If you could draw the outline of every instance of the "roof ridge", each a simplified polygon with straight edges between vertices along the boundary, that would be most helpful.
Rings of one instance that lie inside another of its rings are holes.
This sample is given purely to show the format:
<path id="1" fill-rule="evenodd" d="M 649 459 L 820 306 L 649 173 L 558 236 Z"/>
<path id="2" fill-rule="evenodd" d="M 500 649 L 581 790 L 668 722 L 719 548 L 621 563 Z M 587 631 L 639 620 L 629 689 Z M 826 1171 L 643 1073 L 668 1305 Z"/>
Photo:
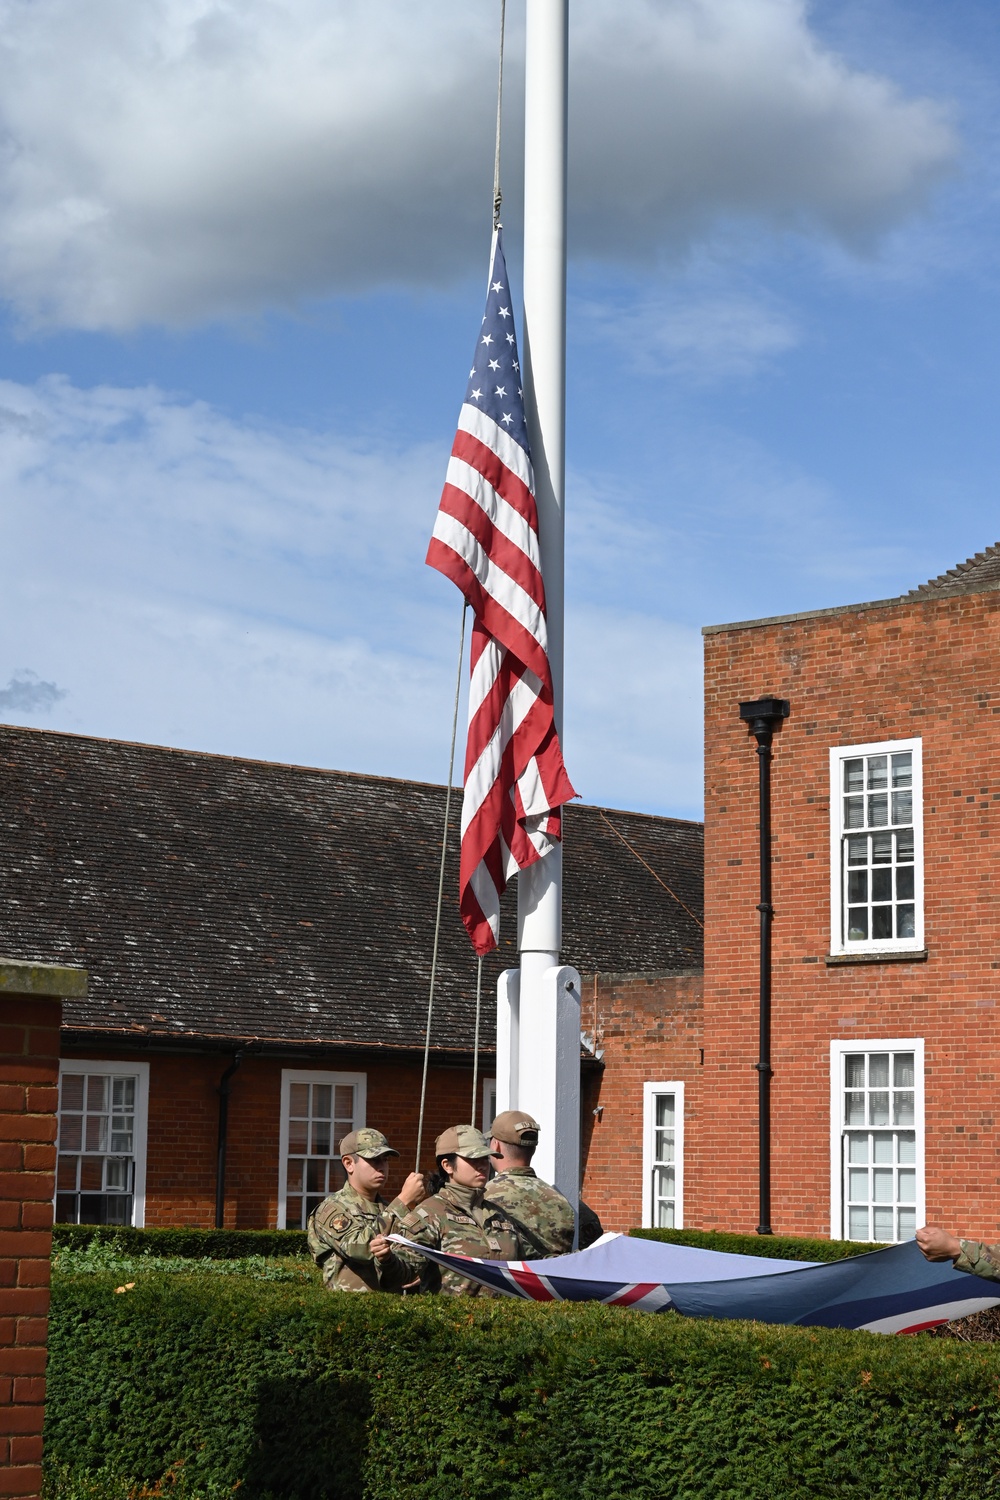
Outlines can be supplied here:
<path id="1" fill-rule="evenodd" d="M 997 542 L 952 567 L 945 572 L 912 589 L 903 598 L 908 599 L 920 598 L 932 593 L 957 590 L 972 592 L 1000 586 L 1000 542 Z"/>

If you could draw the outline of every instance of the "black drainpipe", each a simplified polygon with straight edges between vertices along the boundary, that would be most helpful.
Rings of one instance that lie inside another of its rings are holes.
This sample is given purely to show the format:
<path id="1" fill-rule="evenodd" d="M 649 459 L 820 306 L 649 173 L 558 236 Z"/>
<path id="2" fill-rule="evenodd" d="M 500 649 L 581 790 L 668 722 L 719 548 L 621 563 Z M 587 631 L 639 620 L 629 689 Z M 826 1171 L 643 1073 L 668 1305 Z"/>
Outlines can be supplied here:
<path id="1" fill-rule="evenodd" d="M 771 1218 L 771 942 L 773 917 L 772 892 L 771 815 L 771 747 L 775 728 L 789 713 L 789 701 L 769 697 L 739 704 L 740 718 L 748 723 L 750 732 L 756 737 L 759 769 L 760 898 L 757 909 L 760 914 L 759 1057 L 755 1068 L 758 1074 L 759 1166 L 759 1222 L 756 1229 L 758 1235 L 772 1235 Z"/>
<path id="2" fill-rule="evenodd" d="M 223 1074 L 218 1085 L 219 1102 L 215 1228 L 224 1228 L 225 1183 L 228 1125 L 228 1110 L 231 1081 L 242 1062 L 245 1049 L 241 1048 L 235 1054 L 232 1062 Z"/>

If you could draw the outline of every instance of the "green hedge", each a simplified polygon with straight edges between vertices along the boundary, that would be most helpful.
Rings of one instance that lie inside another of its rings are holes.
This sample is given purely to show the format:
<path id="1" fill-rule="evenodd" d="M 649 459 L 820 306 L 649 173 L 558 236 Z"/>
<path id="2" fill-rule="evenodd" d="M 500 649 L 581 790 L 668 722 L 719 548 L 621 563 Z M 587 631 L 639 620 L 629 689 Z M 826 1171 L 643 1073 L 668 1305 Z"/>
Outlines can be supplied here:
<path id="1" fill-rule="evenodd" d="M 50 1497 L 122 1497 L 163 1480 L 177 1498 L 237 1495 L 247 1500 L 611 1500 L 771 1500 L 775 1496 L 856 1496 L 860 1500 L 975 1500 L 1000 1495 L 1000 1352 L 984 1345 L 650 1315 L 588 1303 L 583 1305 L 339 1295 L 318 1288 L 147 1272 L 125 1293 L 103 1276 L 55 1277 L 51 1327 L 46 1445 Z"/>
<path id="2" fill-rule="evenodd" d="M 630 1235 L 637 1237 L 730 1253 L 798 1261 L 833 1261 L 886 1248 L 884 1244 L 851 1242 L 782 1236 L 761 1236 L 718 1231 L 651 1229 L 632 1229 Z"/>
<path id="3" fill-rule="evenodd" d="M 308 1254 L 307 1235 L 302 1231 L 177 1228 L 143 1229 L 114 1226 L 56 1225 L 53 1231 L 53 1249 L 83 1250 L 93 1245 L 105 1245 L 122 1255 L 228 1260 L 256 1256 L 284 1257 Z"/>

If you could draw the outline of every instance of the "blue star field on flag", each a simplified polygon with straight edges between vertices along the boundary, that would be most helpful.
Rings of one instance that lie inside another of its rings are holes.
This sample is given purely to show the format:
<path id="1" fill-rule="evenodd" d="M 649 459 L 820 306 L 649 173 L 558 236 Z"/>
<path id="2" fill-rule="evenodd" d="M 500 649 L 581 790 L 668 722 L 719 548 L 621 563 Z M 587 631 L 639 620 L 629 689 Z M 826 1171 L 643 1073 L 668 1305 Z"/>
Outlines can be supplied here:
<path id="1" fill-rule="evenodd" d="M 530 455 L 525 417 L 521 374 L 512 304 L 502 245 L 502 234 L 497 231 L 485 312 L 464 401 L 486 413 Z"/>

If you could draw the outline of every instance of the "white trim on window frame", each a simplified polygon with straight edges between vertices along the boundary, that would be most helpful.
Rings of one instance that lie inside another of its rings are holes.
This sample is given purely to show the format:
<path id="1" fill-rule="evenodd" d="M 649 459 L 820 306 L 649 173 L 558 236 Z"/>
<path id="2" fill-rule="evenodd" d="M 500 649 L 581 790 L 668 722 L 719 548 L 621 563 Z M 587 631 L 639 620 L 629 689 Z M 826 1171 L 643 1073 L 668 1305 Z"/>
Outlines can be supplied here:
<path id="1" fill-rule="evenodd" d="M 134 1123 L 134 1145 L 133 1212 L 132 1227 L 143 1228 L 145 1221 L 146 1173 L 150 1071 L 150 1063 L 128 1061 L 73 1057 L 60 1059 L 59 1077 L 60 1081 L 60 1107 L 62 1098 L 61 1081 L 64 1073 L 85 1073 L 136 1077 L 138 1082 Z"/>
<path id="2" fill-rule="evenodd" d="M 481 1080 L 481 1098 L 480 1103 L 482 1119 L 481 1129 L 484 1135 L 488 1133 L 496 1114 L 496 1077 L 486 1077 Z"/>
<path id="3" fill-rule="evenodd" d="M 916 1222 L 919 1228 L 926 1220 L 925 1145 L 924 1038 L 880 1039 L 859 1038 L 850 1040 L 836 1039 L 830 1042 L 830 1240 L 844 1240 L 843 1187 L 843 1149 L 842 1142 L 844 1123 L 841 1117 L 844 1082 L 843 1058 L 847 1053 L 914 1052 L 914 1117 L 916 1172 Z"/>
<path id="4" fill-rule="evenodd" d="M 924 913 L 923 803 L 922 738 L 917 738 L 830 747 L 830 954 L 835 955 L 922 951 L 925 945 Z M 840 768 L 842 760 L 874 754 L 907 752 L 913 753 L 914 906 L 915 932 L 914 938 L 868 939 L 858 942 L 848 942 L 844 933 L 844 893 L 841 840 L 845 831 L 843 827 L 843 793 Z"/>
<path id="5" fill-rule="evenodd" d="M 646 1082 L 643 1086 L 642 1142 L 643 1152 L 642 1223 L 643 1228 L 654 1228 L 653 1178 L 653 1134 L 655 1126 L 655 1097 L 664 1094 L 675 1094 L 675 1228 L 683 1228 L 684 1158 L 684 1083 L 680 1081 Z"/>
<path id="6" fill-rule="evenodd" d="M 367 1074 L 362 1072 L 282 1069 L 281 1080 L 279 1124 L 279 1161 L 278 1196 L 276 1228 L 286 1229 L 287 1197 L 287 1165 L 289 1125 L 290 1091 L 292 1083 L 307 1083 L 352 1086 L 356 1088 L 354 1130 L 365 1128 L 367 1099 Z"/>

